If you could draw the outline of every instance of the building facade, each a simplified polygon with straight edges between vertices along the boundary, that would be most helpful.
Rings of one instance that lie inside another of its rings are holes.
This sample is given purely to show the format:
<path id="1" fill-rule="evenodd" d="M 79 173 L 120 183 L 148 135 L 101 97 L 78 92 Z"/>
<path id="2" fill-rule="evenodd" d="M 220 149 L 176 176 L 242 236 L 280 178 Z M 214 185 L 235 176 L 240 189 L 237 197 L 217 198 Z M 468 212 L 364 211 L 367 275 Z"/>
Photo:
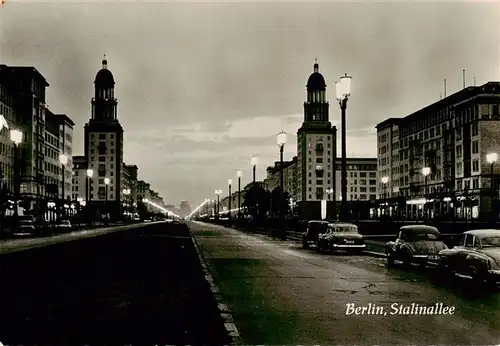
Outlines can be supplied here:
<path id="1" fill-rule="evenodd" d="M 408 219 L 427 218 L 448 218 L 469 219 L 494 217 L 498 219 L 498 179 L 500 171 L 499 163 L 490 164 L 487 160 L 488 153 L 500 153 L 500 82 L 490 82 L 480 86 L 467 87 L 400 120 L 399 127 L 399 154 L 396 158 L 399 174 L 399 203 L 389 205 L 391 212 L 402 214 Z"/>
<path id="2" fill-rule="evenodd" d="M 399 180 L 400 176 L 399 171 L 399 124 L 401 120 L 400 118 L 390 118 L 376 126 L 377 132 L 377 161 L 378 165 L 377 169 L 378 193 L 378 199 L 383 199 L 389 197 L 393 198 L 399 196 Z"/>
<path id="3" fill-rule="evenodd" d="M 99 210 L 101 214 L 108 214 L 112 217 L 121 217 L 122 211 L 123 152 L 123 129 L 117 118 L 117 100 L 114 94 L 114 87 L 115 83 L 113 75 L 107 66 L 107 60 L 102 60 L 102 69 L 98 71 L 94 82 L 95 94 L 91 101 L 92 117 L 84 127 L 85 153 L 89 166 L 94 172 L 93 176 L 90 181 L 89 205 Z M 109 179 L 109 184 L 105 184 L 106 178 Z"/>
<path id="4" fill-rule="evenodd" d="M 88 162 L 86 156 L 73 156 L 72 159 L 73 166 L 72 185 L 72 200 L 77 201 L 80 205 L 84 206 L 86 202 L 87 194 L 87 177 L 86 173 L 88 166 Z"/>
<path id="5" fill-rule="evenodd" d="M 348 201 L 362 201 L 360 202 L 375 201 L 377 198 L 377 158 L 347 158 L 347 184 L 348 194 L 347 192 Z M 341 201 L 341 159 L 336 159 L 336 187 L 335 194 Z"/>
<path id="6" fill-rule="evenodd" d="M 307 100 L 304 104 L 304 120 L 301 127 L 297 133 L 297 164 L 296 171 L 297 189 L 296 196 L 299 203 L 303 202 L 320 201 L 326 197 L 325 192 L 328 188 L 335 190 L 335 175 L 333 171 L 336 154 L 336 127 L 331 125 L 329 118 L 329 104 L 326 97 L 326 84 L 323 76 L 319 71 L 319 66 L 316 62 L 314 65 L 314 71 L 310 76 L 307 83 Z"/>

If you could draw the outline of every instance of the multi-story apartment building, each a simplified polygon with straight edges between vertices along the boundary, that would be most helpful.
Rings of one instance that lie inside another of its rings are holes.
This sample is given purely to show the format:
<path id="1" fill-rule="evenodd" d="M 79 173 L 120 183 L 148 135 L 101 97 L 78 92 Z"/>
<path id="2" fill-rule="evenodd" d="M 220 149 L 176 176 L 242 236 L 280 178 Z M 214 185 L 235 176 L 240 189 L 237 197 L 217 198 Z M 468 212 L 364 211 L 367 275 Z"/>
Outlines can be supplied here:
<path id="1" fill-rule="evenodd" d="M 297 193 L 297 158 L 296 156 L 290 161 L 283 161 L 283 174 L 284 190 L 291 198 L 296 199 Z M 280 186 L 280 167 L 281 163 L 277 160 L 274 165 L 266 168 L 267 176 L 264 180 L 264 188 L 269 191 L 271 191 Z"/>
<path id="2" fill-rule="evenodd" d="M 405 198 L 406 206 L 401 211 L 407 218 L 430 217 L 451 217 L 467 219 L 487 216 L 493 213 L 498 216 L 498 209 L 492 208 L 492 201 L 498 200 L 498 188 L 497 183 L 500 165 L 487 162 L 487 153 L 500 153 L 500 82 L 490 82 L 480 86 L 467 87 L 400 120 L 399 125 L 399 195 Z"/>
<path id="3" fill-rule="evenodd" d="M 34 67 L 16 67 L 0 65 L 0 68 L 3 72 L 4 87 L 8 86 L 12 98 L 16 119 L 12 119 L 15 127 L 23 132 L 23 137 L 22 142 L 19 147 L 20 181 L 20 196 L 23 201 L 24 206 L 28 209 L 42 210 L 42 200 L 44 196 L 45 185 L 44 178 L 44 153 L 45 147 L 44 143 L 45 127 L 45 101 L 46 89 L 49 85 L 44 76 L 39 73 Z"/>
<path id="4" fill-rule="evenodd" d="M 377 149 L 378 173 L 377 177 L 378 181 L 378 199 L 383 199 L 391 197 L 397 197 L 399 193 L 399 138 L 399 124 L 401 120 L 400 118 L 389 118 L 376 126 L 377 132 Z"/>
<path id="5" fill-rule="evenodd" d="M 319 201 L 325 199 L 325 191 L 330 188 L 335 190 L 335 180 L 334 165 L 336 154 L 336 127 L 331 125 L 329 118 L 329 104 L 326 97 L 326 85 L 324 77 L 319 71 L 319 66 L 316 62 L 314 65 L 314 71 L 310 76 L 307 83 L 307 100 L 304 104 L 304 121 L 297 133 L 297 150 L 296 179 L 297 183 L 296 198 L 301 207 L 311 203 L 318 203 L 317 210 L 319 207 Z"/>
<path id="6" fill-rule="evenodd" d="M 73 156 L 72 159 L 73 166 L 72 187 L 72 199 L 80 203 L 80 205 L 85 205 L 87 196 L 87 177 L 86 173 L 88 166 L 88 162 L 85 156 Z"/>
<path id="7" fill-rule="evenodd" d="M 122 194 L 123 194 L 122 198 L 127 207 L 130 212 L 134 212 L 137 205 L 137 191 L 138 167 L 135 165 L 128 165 L 124 164 L 123 170 L 124 174 Z"/>
<path id="8" fill-rule="evenodd" d="M 10 138 L 10 129 L 17 129 L 19 126 L 18 122 L 20 122 L 15 105 L 16 100 L 15 87 L 11 70 L 5 65 L 0 65 L 0 114 L 7 123 L 8 127 L 2 127 L 0 130 L 0 175 L 3 189 L 12 193 L 14 190 L 14 147 L 13 143 Z"/>
<path id="9" fill-rule="evenodd" d="M 43 76 L 33 67 L 11 67 L 4 65 L 0 65 L 0 95 L 1 103 L 0 114 L 5 118 L 10 129 L 18 129 L 22 131 L 23 137 L 18 149 L 19 155 L 20 189 L 20 196 L 24 209 L 35 211 L 40 213 L 48 207 L 48 201 L 63 198 L 71 199 L 72 173 L 71 155 L 72 151 L 72 134 L 74 123 L 69 117 L 63 114 L 53 114 L 47 107 L 45 103 L 45 90 L 49 85 Z M 13 150 L 8 129 L 2 129 L 0 152 L 3 174 L 8 181 L 6 186 L 10 191 L 14 191 L 13 180 Z M 63 175 L 62 164 L 58 157 L 62 154 L 67 155 L 67 162 L 64 168 L 64 189 L 67 193 L 63 197 Z"/>
<path id="10" fill-rule="evenodd" d="M 377 197 L 377 158 L 347 158 L 347 192 L 348 201 L 374 201 Z M 341 159 L 336 159 L 336 187 L 335 194 L 341 201 Z"/>

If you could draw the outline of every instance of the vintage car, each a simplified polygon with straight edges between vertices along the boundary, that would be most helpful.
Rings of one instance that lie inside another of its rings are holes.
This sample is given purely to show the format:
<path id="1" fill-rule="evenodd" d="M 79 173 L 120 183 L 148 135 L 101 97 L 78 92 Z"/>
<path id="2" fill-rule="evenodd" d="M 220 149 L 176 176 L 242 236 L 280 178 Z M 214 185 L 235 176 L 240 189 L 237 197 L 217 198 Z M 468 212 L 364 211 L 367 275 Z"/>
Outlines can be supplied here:
<path id="1" fill-rule="evenodd" d="M 409 266 L 414 263 L 421 265 L 437 265 L 439 262 L 439 252 L 448 248 L 440 239 L 440 233 L 437 228 L 425 225 L 409 225 L 401 227 L 396 240 L 387 242 L 385 248 L 385 252 L 388 266 L 393 267 L 396 261 L 401 261 L 405 266 Z"/>
<path id="2" fill-rule="evenodd" d="M 482 229 L 478 230 L 471 230 L 463 233 L 460 244 L 450 249 L 443 250 L 439 253 L 440 259 L 439 268 L 440 277 L 456 277 L 471 280 L 474 284 L 483 285 L 498 285 L 500 282 L 500 230 L 490 229 Z"/>
<path id="3" fill-rule="evenodd" d="M 364 238 L 358 231 L 358 227 L 356 225 L 349 223 L 342 223 L 331 223 L 327 225 L 326 232 L 318 235 L 318 244 L 317 248 L 319 252 L 332 251 L 344 251 L 360 253 L 365 249 Z"/>
<path id="4" fill-rule="evenodd" d="M 319 234 L 326 232 L 327 227 L 329 223 L 328 221 L 316 220 L 312 220 L 307 223 L 306 231 L 302 235 L 302 245 L 304 249 L 308 249 L 310 245 L 317 245 L 318 238 Z"/>

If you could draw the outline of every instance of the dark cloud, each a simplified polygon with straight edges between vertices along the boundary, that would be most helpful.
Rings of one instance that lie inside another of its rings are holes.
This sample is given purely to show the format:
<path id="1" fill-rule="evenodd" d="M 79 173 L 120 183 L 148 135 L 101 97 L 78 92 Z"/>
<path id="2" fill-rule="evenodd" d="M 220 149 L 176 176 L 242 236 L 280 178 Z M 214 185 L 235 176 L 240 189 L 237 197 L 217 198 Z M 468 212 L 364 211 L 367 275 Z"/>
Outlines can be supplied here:
<path id="1" fill-rule="evenodd" d="M 104 53 L 108 54 L 109 66 L 115 76 L 120 120 L 126 132 L 125 155 L 127 160 L 140 165 L 140 174 L 172 204 L 184 199 L 201 202 L 215 185 L 224 185 L 228 174 L 247 163 L 253 145 L 262 158 L 261 178 L 266 164 L 271 164 L 275 149 L 274 138 L 224 139 L 224 134 L 239 120 L 266 116 L 270 119 L 288 114 L 302 114 L 306 82 L 316 56 L 327 81 L 332 121 L 338 121 L 340 112 L 334 98 L 334 81 L 345 72 L 353 75 L 353 92 L 348 105 L 348 127 L 362 130 L 386 118 L 408 114 L 439 98 L 444 78 L 448 79 L 448 94 L 462 87 L 462 69 L 467 69 L 469 85 L 475 74 L 478 84 L 498 78 L 499 5 L 494 3 L 256 3 L 90 2 L 63 2 L 24 3 L 11 1 L 5 4 L 2 15 L 1 57 L 4 63 L 15 65 L 35 65 L 50 82 L 48 101 L 54 111 L 66 113 L 76 121 L 75 154 L 81 153 L 83 145 L 83 125 L 89 118 L 94 79 Z M 373 134 L 369 130 L 353 133 L 352 143 L 362 142 L 363 135 L 373 141 Z M 214 138 L 207 140 L 189 138 L 189 128 L 193 123 L 195 128 L 191 135 L 212 134 Z M 301 120 L 291 116 L 282 123 L 300 126 Z M 281 128 L 264 130 L 278 132 Z"/>

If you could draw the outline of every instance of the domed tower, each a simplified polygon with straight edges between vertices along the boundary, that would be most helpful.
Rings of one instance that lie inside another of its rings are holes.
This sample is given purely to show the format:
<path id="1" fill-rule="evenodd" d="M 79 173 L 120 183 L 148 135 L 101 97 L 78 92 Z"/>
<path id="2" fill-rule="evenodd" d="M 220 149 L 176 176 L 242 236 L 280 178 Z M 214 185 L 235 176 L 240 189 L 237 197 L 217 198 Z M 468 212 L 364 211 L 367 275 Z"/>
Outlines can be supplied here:
<path id="1" fill-rule="evenodd" d="M 84 128 L 85 154 L 88 166 L 93 172 L 92 177 L 80 177 L 88 182 L 87 200 L 91 210 L 98 211 L 100 215 L 107 215 L 112 218 L 121 215 L 122 185 L 123 173 L 123 129 L 117 118 L 117 101 L 114 94 L 115 81 L 112 73 L 108 68 L 108 62 L 105 56 L 102 62 L 102 68 L 97 72 L 94 82 L 95 94 L 91 101 L 91 118 Z"/>
<path id="2" fill-rule="evenodd" d="M 304 122 L 329 122 L 329 105 L 326 99 L 326 85 L 324 77 L 319 71 L 319 65 L 316 61 L 314 65 L 314 70 L 308 79 L 307 84 L 307 100 L 304 104 Z"/>
<path id="3" fill-rule="evenodd" d="M 102 67 L 98 72 L 95 78 L 94 84 L 95 92 L 94 97 L 92 100 L 92 119 L 104 121 L 113 120 L 117 120 L 117 101 L 114 97 L 114 87 L 115 83 L 113 75 L 107 67 L 107 61 L 105 57 L 102 63 Z"/>
<path id="4" fill-rule="evenodd" d="M 326 98 L 326 84 L 325 79 L 319 71 L 319 65 L 316 60 L 313 66 L 313 72 L 307 80 L 307 98 L 304 104 L 304 120 L 301 127 L 297 133 L 297 194 L 296 199 L 299 203 L 299 207 L 304 216 L 311 219 L 317 219 L 322 217 L 320 204 L 320 200 L 327 200 L 327 218 L 335 216 L 335 187 L 336 131 L 336 127 L 332 126 L 329 120 L 329 104 Z"/>

